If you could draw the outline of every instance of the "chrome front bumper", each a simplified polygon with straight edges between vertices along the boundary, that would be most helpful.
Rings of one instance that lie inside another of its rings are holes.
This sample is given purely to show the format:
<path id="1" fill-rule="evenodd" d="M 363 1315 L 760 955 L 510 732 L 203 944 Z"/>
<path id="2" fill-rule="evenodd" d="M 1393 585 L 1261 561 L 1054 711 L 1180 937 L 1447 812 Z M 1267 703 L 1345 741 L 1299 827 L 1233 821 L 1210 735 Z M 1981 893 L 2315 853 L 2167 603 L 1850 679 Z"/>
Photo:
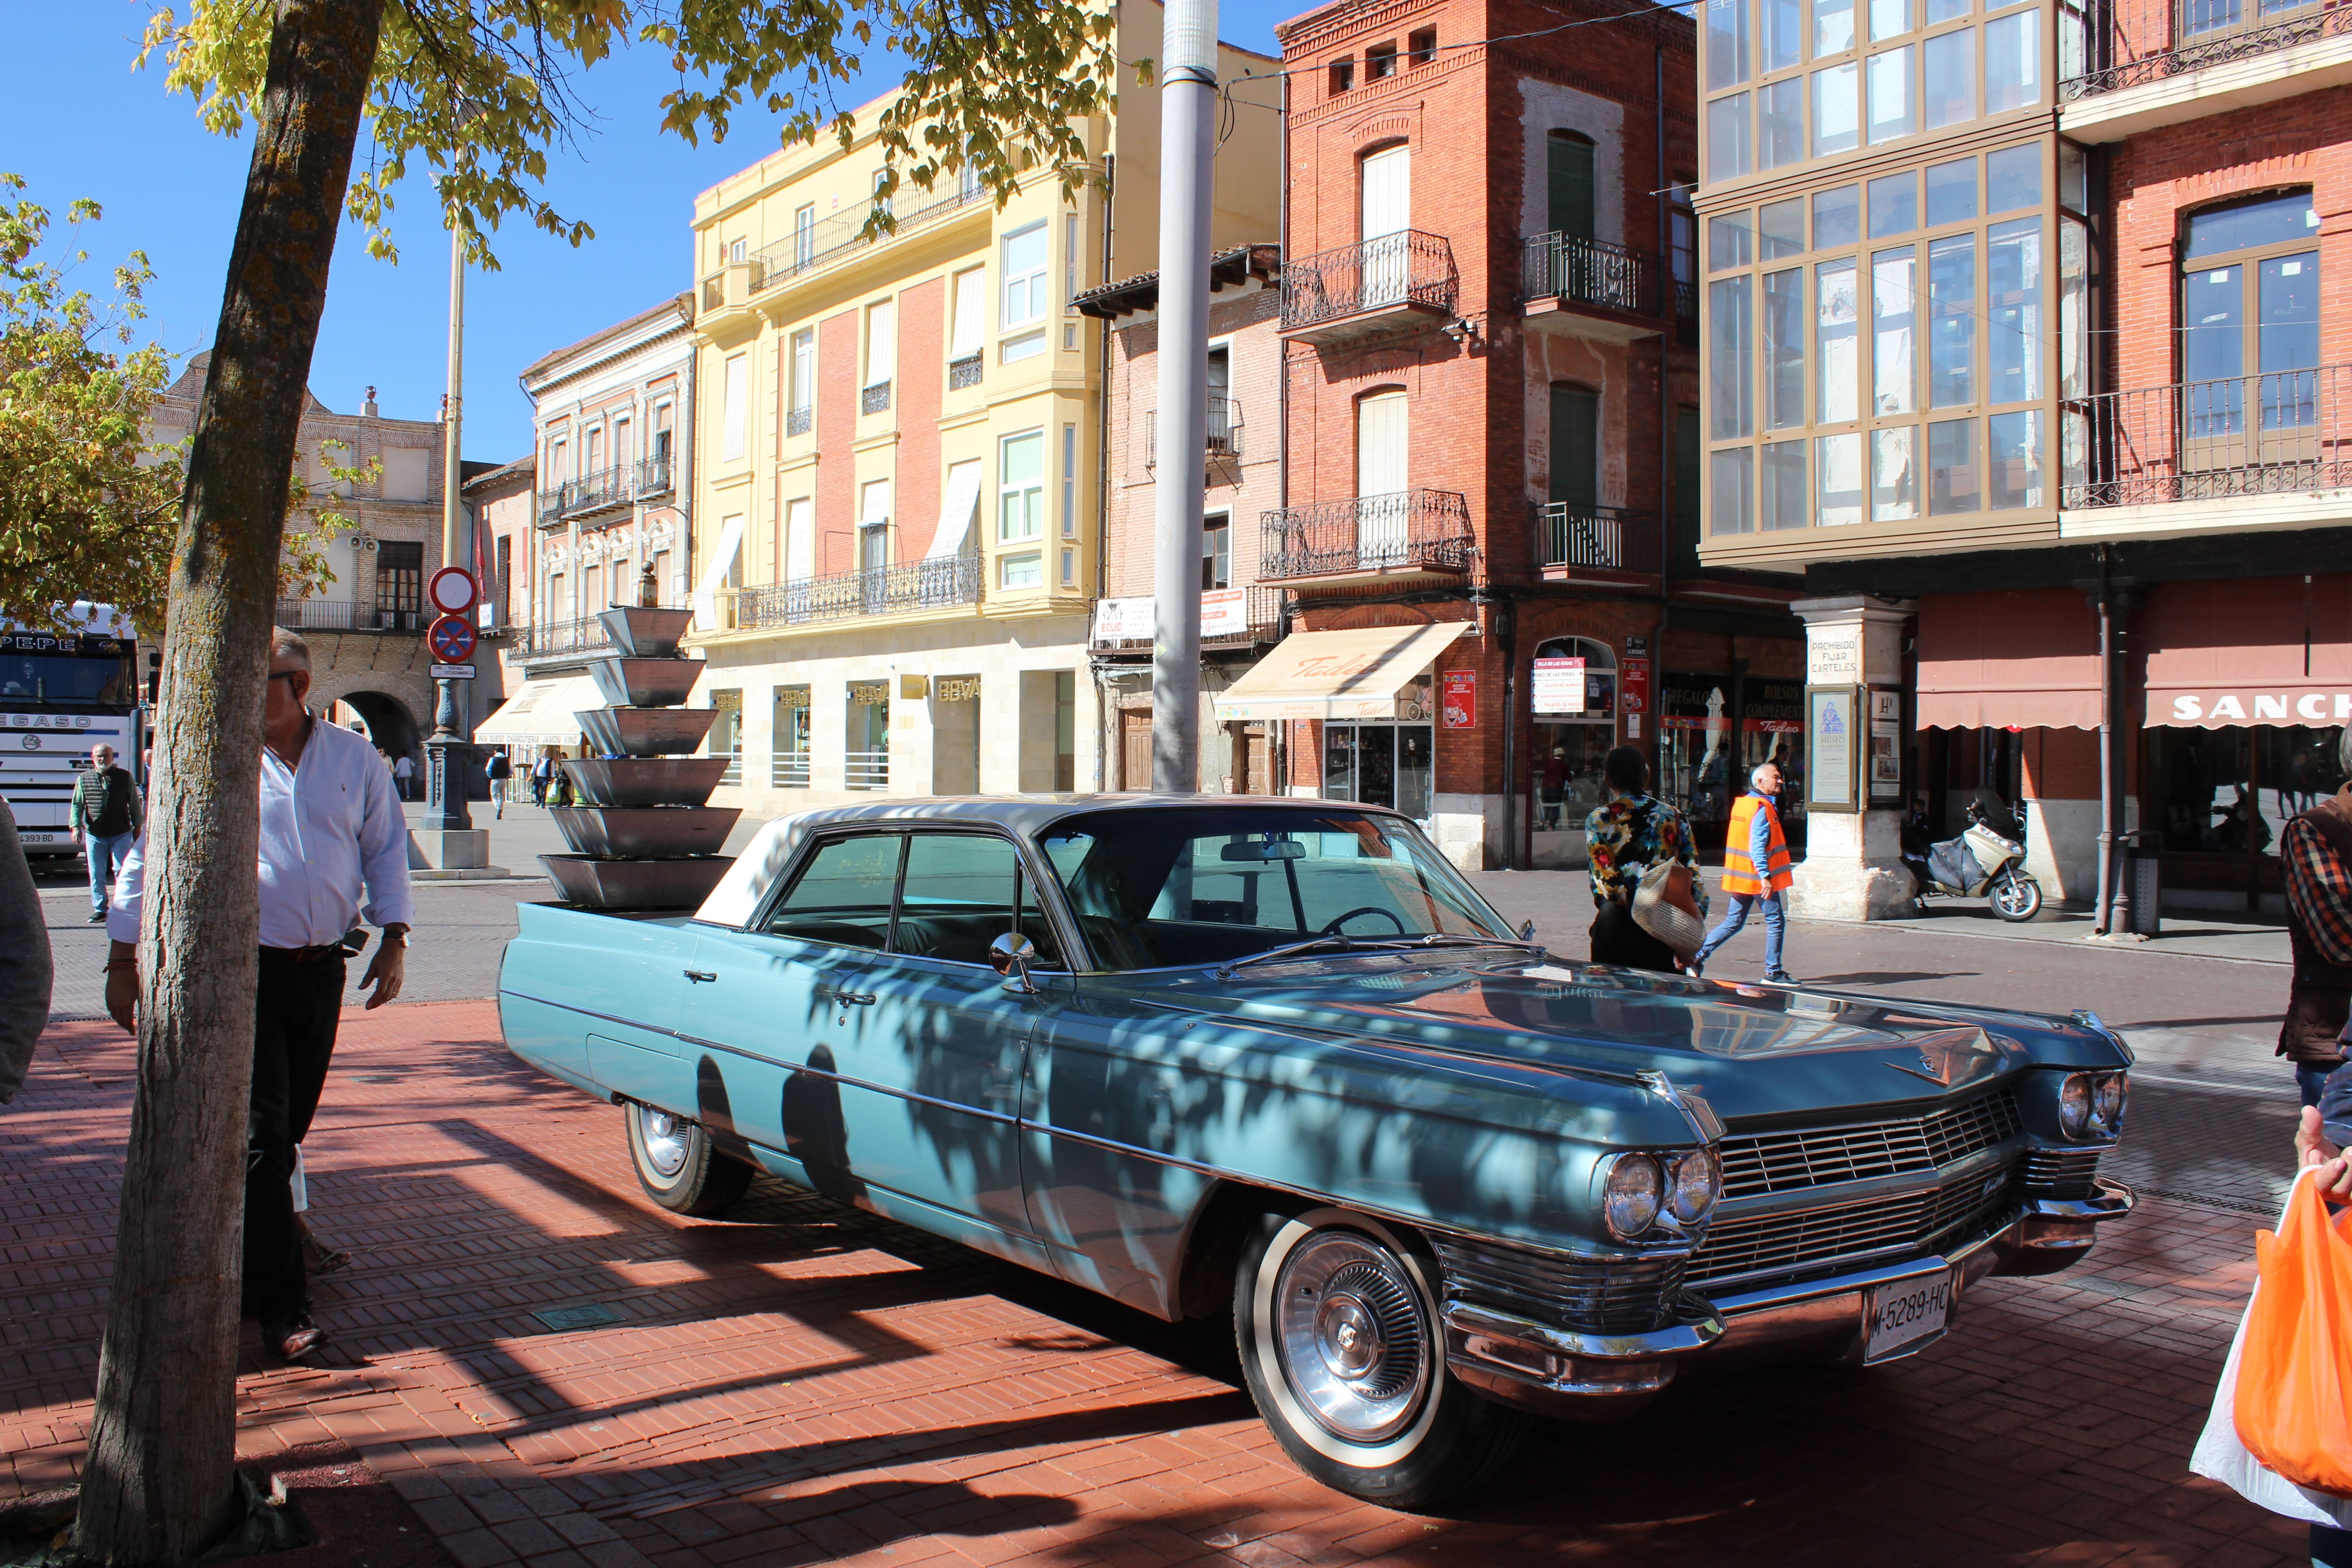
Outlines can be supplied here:
<path id="1" fill-rule="evenodd" d="M 1558 1417 L 1589 1421 L 1615 1419 L 1633 1413 L 1666 1387 L 1685 1363 L 1705 1367 L 1803 1358 L 1858 1362 L 1863 1354 L 1866 1302 L 1873 1289 L 1949 1272 L 1954 1278 L 1955 1312 L 1971 1285 L 1992 1274 L 2044 1274 L 2075 1262 L 2093 1246 L 2097 1224 L 2129 1214 L 2137 1202 L 2130 1187 L 2102 1178 L 2088 1199 L 2030 1199 L 1994 1227 L 1943 1253 L 1790 1284 L 1685 1300 L 1685 1321 L 1644 1333 L 1602 1334 L 1559 1329 L 1518 1315 L 1449 1300 L 1443 1310 L 1448 1364 L 1456 1376 L 1490 1397 Z M 1891 1360 L 1916 1353 L 1943 1336 L 1939 1333 L 1905 1345 Z"/>

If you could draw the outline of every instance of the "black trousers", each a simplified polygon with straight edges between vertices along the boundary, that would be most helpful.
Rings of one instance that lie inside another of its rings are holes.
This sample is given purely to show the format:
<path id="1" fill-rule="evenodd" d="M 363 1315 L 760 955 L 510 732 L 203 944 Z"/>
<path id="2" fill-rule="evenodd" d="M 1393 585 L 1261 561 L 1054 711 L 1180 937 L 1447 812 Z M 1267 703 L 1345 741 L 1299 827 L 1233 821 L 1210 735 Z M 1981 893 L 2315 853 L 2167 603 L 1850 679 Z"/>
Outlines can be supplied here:
<path id="1" fill-rule="evenodd" d="M 1673 949 L 1638 926 L 1629 906 L 1612 900 L 1601 905 L 1590 930 L 1591 962 L 1672 973 L 1679 973 Z"/>
<path id="2" fill-rule="evenodd" d="M 290 1189 L 296 1146 L 305 1138 L 320 1100 L 335 1041 L 347 965 L 341 957 L 299 959 L 287 950 L 263 948 L 259 963 L 245 1209 L 243 1298 L 246 1311 L 266 1321 L 286 1320 L 308 1309 L 309 1297 Z"/>

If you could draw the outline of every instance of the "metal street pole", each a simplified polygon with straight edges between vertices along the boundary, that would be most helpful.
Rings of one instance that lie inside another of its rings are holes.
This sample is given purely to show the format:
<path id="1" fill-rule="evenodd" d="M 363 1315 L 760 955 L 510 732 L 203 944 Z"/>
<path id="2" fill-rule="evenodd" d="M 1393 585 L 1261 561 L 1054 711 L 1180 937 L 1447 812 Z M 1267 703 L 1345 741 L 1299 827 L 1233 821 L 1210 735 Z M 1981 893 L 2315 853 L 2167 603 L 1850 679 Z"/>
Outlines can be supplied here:
<path id="1" fill-rule="evenodd" d="M 1170 0 L 1164 11 L 1161 58 L 1162 160 L 1160 194 L 1157 446 L 1160 458 L 1155 497 L 1155 626 L 1153 667 L 1152 788 L 1159 793 L 1195 793 L 1199 787 L 1201 568 L 1206 447 L 1208 266 L 1212 239 L 1217 50 L 1215 0 Z"/>
<path id="2" fill-rule="evenodd" d="M 462 353 L 465 253 L 464 230 L 452 221 L 447 386 L 445 429 L 442 565 L 471 566 L 465 538 L 461 458 Z M 435 731 L 427 743 L 429 791 L 428 829 L 469 830 L 472 826 L 465 795 L 472 752 L 460 680 L 437 679 Z"/>

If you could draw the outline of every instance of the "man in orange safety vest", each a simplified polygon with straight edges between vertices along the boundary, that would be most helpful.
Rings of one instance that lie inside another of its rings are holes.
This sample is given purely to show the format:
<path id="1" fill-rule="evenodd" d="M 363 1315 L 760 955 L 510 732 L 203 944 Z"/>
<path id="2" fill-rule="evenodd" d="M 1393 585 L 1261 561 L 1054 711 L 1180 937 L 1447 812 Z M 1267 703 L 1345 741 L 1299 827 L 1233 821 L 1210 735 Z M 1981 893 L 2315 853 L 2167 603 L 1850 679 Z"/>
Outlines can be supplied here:
<path id="1" fill-rule="evenodd" d="M 1792 883 L 1790 856 L 1773 799 L 1782 787 L 1782 775 L 1777 764 L 1768 761 L 1750 772 L 1751 790 L 1735 803 L 1727 830 L 1722 886 L 1730 904 L 1722 921 L 1710 932 L 1687 969 L 1694 977 L 1701 973 L 1708 956 L 1743 928 L 1752 909 L 1761 903 L 1766 931 L 1765 978 L 1768 983 L 1796 984 L 1782 964 L 1786 920 L 1784 892 Z"/>

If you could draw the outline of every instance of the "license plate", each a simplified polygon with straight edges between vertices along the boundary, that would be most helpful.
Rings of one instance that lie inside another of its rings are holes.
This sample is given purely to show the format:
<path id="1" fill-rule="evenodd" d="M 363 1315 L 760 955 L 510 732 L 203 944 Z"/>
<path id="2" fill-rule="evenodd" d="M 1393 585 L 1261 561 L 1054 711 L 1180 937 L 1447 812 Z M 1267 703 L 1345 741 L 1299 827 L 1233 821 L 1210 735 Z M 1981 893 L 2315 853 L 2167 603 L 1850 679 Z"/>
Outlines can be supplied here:
<path id="1" fill-rule="evenodd" d="M 1951 1300 L 1951 1277 L 1949 1273 L 1876 1287 L 1866 1293 L 1864 1364 L 1914 1351 L 1944 1332 L 1947 1326 Z"/>
<path id="2" fill-rule="evenodd" d="M 46 846 L 62 841 L 64 836 L 51 832 L 20 829 L 18 837 L 22 843 Z"/>

